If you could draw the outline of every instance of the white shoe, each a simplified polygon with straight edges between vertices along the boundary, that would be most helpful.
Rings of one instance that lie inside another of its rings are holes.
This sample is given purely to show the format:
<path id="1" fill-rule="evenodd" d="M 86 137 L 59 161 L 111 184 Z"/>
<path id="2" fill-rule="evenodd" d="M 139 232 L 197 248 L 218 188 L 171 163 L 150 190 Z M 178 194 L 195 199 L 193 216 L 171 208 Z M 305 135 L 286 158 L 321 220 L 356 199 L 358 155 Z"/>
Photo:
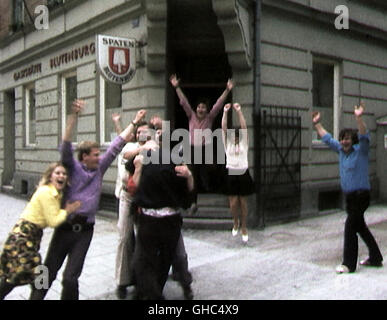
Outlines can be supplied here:
<path id="1" fill-rule="evenodd" d="M 343 265 L 340 265 L 336 267 L 336 273 L 341 274 L 346 273 L 350 273 L 350 272 L 347 266 Z"/>
<path id="2" fill-rule="evenodd" d="M 232 235 L 233 237 L 237 236 L 238 232 L 238 229 L 236 229 L 233 227 L 232 231 Z"/>
<path id="3" fill-rule="evenodd" d="M 242 239 L 243 243 L 247 243 L 248 241 L 248 234 L 243 235 L 242 233 Z"/>

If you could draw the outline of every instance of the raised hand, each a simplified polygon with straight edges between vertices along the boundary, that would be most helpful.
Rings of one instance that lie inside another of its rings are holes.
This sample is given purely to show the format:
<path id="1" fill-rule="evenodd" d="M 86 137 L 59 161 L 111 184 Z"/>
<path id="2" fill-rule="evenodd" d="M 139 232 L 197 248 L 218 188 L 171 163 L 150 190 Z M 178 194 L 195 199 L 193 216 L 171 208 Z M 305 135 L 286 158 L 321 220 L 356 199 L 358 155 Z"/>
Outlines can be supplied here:
<path id="1" fill-rule="evenodd" d="M 312 113 L 312 118 L 313 124 L 315 124 L 319 123 L 321 119 L 321 115 L 320 112 L 315 111 L 315 112 Z"/>
<path id="2" fill-rule="evenodd" d="M 231 108 L 231 104 L 229 103 L 225 105 L 224 108 L 224 112 L 228 112 Z"/>
<path id="3" fill-rule="evenodd" d="M 144 109 L 142 109 L 138 111 L 135 118 L 133 122 L 137 124 L 139 122 L 145 118 L 146 114 L 147 111 Z"/>
<path id="4" fill-rule="evenodd" d="M 85 104 L 85 100 L 75 99 L 72 104 L 72 111 L 77 114 L 78 113 L 83 110 Z"/>
<path id="5" fill-rule="evenodd" d="M 239 103 L 235 103 L 234 102 L 233 107 L 237 112 L 240 111 L 241 111 L 241 105 Z"/>
<path id="6" fill-rule="evenodd" d="M 354 108 L 354 113 L 356 117 L 359 117 L 363 115 L 365 109 L 365 105 L 364 102 L 361 102 L 359 106 L 355 105 Z"/>
<path id="7" fill-rule="evenodd" d="M 233 88 L 234 86 L 234 83 L 232 79 L 228 79 L 228 81 L 226 87 L 230 92 Z"/>
<path id="8" fill-rule="evenodd" d="M 179 86 L 180 80 L 179 78 L 178 80 L 176 74 L 172 74 L 170 77 L 170 79 L 169 79 L 173 87 L 176 88 Z"/>
<path id="9" fill-rule="evenodd" d="M 121 115 L 118 113 L 112 113 L 112 121 L 115 122 L 119 122 L 121 118 Z"/>

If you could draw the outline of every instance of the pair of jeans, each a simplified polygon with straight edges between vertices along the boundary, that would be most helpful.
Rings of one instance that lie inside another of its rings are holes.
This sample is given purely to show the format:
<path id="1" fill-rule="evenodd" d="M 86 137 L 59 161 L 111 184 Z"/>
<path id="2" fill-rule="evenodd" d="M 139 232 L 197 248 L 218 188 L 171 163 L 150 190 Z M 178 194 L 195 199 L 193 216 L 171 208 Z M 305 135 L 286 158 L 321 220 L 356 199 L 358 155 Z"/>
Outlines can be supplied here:
<path id="1" fill-rule="evenodd" d="M 343 265 L 347 266 L 352 273 L 356 270 L 358 253 L 358 239 L 357 235 L 358 233 L 365 243 L 369 251 L 369 258 L 372 263 L 380 263 L 383 259 L 381 253 L 375 239 L 365 223 L 364 214 L 370 203 L 370 192 L 367 190 L 361 190 L 353 192 L 346 195 L 346 204 L 347 218 L 345 223 L 344 236 L 344 244 Z"/>
<path id="2" fill-rule="evenodd" d="M 57 273 L 61 267 L 66 257 L 67 257 L 67 263 L 63 274 L 61 300 L 78 300 L 79 298 L 78 280 L 81 274 L 86 256 L 91 242 L 94 230 L 93 227 L 86 228 L 80 231 L 75 231 L 70 228 L 59 227 L 54 231 L 44 263 L 48 270 L 48 286 L 51 287 L 52 283 L 56 279 Z M 43 288 L 41 289 L 33 288 L 30 298 L 30 300 L 42 300 L 46 295 L 49 288 Z"/>

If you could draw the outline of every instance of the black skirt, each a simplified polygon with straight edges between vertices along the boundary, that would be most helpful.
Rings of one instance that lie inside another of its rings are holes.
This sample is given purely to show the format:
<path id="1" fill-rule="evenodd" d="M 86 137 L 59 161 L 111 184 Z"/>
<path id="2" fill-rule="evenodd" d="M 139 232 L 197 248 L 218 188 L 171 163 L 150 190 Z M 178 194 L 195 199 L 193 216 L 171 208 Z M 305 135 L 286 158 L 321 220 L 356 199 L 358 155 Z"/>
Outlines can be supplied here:
<path id="1" fill-rule="evenodd" d="M 244 196 L 251 195 L 254 191 L 254 184 L 248 169 L 243 173 L 243 171 L 239 171 L 230 169 L 228 169 L 228 173 L 226 177 L 226 186 L 225 195 L 235 195 Z"/>

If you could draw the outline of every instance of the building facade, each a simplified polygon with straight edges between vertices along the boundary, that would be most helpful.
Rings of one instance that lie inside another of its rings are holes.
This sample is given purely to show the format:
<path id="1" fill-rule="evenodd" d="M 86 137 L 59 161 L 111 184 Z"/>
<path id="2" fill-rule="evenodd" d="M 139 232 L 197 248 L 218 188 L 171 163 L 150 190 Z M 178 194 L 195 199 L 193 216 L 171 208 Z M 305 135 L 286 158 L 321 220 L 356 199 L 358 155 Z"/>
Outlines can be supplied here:
<path id="1" fill-rule="evenodd" d="M 256 184 L 256 193 L 249 198 L 249 217 L 251 225 L 262 227 L 266 224 L 313 215 L 342 207 L 337 161 L 337 157 L 318 140 L 311 123 L 311 111 L 322 111 L 325 126 L 336 137 L 342 127 L 354 127 L 353 106 L 363 100 L 368 108 L 364 118 L 371 133 L 370 172 L 374 199 L 378 199 L 380 182 L 384 172 L 376 155 L 383 142 L 378 134 L 377 120 L 387 114 L 387 6 L 384 1 L 288 0 L 101 0 L 78 0 L 2 1 L 0 5 L 0 162 L 1 185 L 19 194 L 31 194 L 42 172 L 48 163 L 59 159 L 58 150 L 72 99 L 77 98 L 86 100 L 86 110 L 79 118 L 73 141 L 91 140 L 98 141 L 103 151 L 115 135 L 111 117 L 112 112 L 121 112 L 123 125 L 129 122 L 140 108 L 147 109 L 149 115 L 157 114 L 170 121 L 172 128 L 187 128 L 187 120 L 168 81 L 170 74 L 175 73 L 182 79 L 182 87 L 192 102 L 204 96 L 213 103 L 224 89 L 228 78 L 232 77 L 236 84 L 229 101 L 238 101 L 243 106 L 250 137 L 249 165 Z M 96 34 L 102 34 L 136 39 L 136 73 L 129 83 L 119 86 L 104 80 L 96 63 Z M 220 220 L 229 216 L 226 198 L 216 186 L 211 194 L 203 195 L 197 220 L 213 218 Z M 101 207 L 112 203 L 117 165 L 113 165 L 105 175 Z M 44 28 L 45 11 L 35 9 L 44 4 L 48 10 L 48 28 Z M 345 27 L 347 16 L 349 28 L 338 29 L 336 22 Z M 220 127 L 220 114 L 213 127 Z"/>

